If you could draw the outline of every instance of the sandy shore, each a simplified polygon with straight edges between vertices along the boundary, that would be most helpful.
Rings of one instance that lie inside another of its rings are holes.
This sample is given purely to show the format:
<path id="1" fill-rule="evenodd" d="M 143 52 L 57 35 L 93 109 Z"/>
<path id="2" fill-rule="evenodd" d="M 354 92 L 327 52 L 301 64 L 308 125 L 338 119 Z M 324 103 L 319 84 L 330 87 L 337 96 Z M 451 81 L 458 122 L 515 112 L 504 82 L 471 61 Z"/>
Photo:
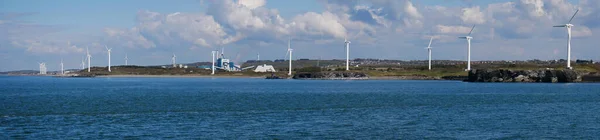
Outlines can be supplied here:
<path id="1" fill-rule="evenodd" d="M 266 78 L 262 76 L 239 76 L 219 75 L 104 75 L 102 76 L 95 76 L 102 78 L 102 77 L 121 78 Z"/>

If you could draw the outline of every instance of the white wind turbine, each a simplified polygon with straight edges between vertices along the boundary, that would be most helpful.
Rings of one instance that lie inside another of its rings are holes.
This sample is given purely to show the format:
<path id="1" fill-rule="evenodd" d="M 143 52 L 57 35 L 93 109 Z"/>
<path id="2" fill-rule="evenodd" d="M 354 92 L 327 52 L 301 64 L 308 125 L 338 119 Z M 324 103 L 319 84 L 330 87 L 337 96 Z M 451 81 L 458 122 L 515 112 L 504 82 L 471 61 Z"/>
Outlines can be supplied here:
<path id="1" fill-rule="evenodd" d="M 89 48 L 87 47 L 86 46 L 86 51 L 88 63 L 87 62 L 88 68 L 88 72 L 92 71 L 91 70 L 91 63 L 90 65 L 91 61 L 91 56 L 89 52 Z"/>
<path id="2" fill-rule="evenodd" d="M 61 60 L 60 64 L 61 68 L 61 75 L 62 75 L 66 74 L 64 72 L 64 65 L 62 57 Z"/>
<path id="3" fill-rule="evenodd" d="M 474 24 L 468 35 L 463 37 L 459 37 L 459 38 L 464 39 L 466 39 L 468 44 L 468 50 L 467 63 L 467 67 L 466 71 L 472 70 L 471 69 L 471 39 L 472 39 L 474 38 L 470 36 L 475 27 L 475 26 Z"/>
<path id="4" fill-rule="evenodd" d="M 345 42 L 346 54 L 346 71 L 350 70 L 349 69 L 349 50 L 350 44 L 351 42 L 345 38 Z"/>
<path id="5" fill-rule="evenodd" d="M 287 57 L 289 53 L 289 64 L 288 75 L 291 76 L 292 74 L 292 55 L 293 49 L 291 49 L 291 37 L 288 41 L 288 48 L 286 53 L 286 57 Z"/>
<path id="6" fill-rule="evenodd" d="M 552 27 L 566 27 L 567 29 L 568 36 L 567 47 L 567 69 L 572 69 L 571 64 L 571 36 L 572 38 L 571 32 L 572 34 L 571 29 L 574 25 L 570 23 L 578 12 L 580 10 L 577 10 L 573 16 L 571 18 L 568 23 L 563 25 L 557 25 Z"/>
<path id="7" fill-rule="evenodd" d="M 212 55 L 212 59 L 211 72 L 212 70 L 211 75 L 213 75 L 215 74 L 215 55 L 218 55 L 218 51 L 211 51 Z"/>
<path id="8" fill-rule="evenodd" d="M 112 48 L 108 48 L 105 44 L 105 47 L 108 53 L 108 72 L 111 72 L 111 52 Z"/>
<path id="9" fill-rule="evenodd" d="M 428 52 L 428 69 L 431 70 L 432 55 L 432 51 L 431 44 L 433 39 L 433 35 L 430 39 L 430 41 L 428 47 L 427 46 Z"/>
<path id="10" fill-rule="evenodd" d="M 176 56 L 173 52 L 172 59 L 172 63 L 174 69 L 176 66 Z"/>
<path id="11" fill-rule="evenodd" d="M 128 56 L 126 52 L 126 55 L 124 59 L 125 60 L 125 64 L 127 67 L 128 63 Z"/>

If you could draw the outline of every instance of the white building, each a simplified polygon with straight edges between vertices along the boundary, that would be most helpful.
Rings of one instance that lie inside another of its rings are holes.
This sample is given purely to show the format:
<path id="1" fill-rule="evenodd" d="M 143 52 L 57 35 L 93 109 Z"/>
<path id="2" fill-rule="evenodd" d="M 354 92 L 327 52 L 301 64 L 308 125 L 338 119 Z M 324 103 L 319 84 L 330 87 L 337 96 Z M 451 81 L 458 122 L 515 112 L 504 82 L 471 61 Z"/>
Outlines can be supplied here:
<path id="1" fill-rule="evenodd" d="M 268 65 L 264 64 L 265 65 L 261 65 L 257 66 L 255 70 L 253 71 L 256 72 L 276 72 L 276 71 L 272 65 Z"/>

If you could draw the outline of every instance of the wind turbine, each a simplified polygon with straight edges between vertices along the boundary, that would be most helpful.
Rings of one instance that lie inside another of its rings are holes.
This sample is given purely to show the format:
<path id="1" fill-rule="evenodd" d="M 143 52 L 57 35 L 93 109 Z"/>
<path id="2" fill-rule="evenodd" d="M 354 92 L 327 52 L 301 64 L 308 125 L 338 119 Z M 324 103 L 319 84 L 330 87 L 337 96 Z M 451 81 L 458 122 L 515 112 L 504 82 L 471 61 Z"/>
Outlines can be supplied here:
<path id="1" fill-rule="evenodd" d="M 89 48 L 87 47 L 86 46 L 86 51 L 88 63 L 87 62 L 88 68 L 88 72 L 90 72 L 91 66 L 90 68 L 91 64 L 90 66 L 91 60 L 91 56 L 89 52 Z"/>
<path id="2" fill-rule="evenodd" d="M 291 38 L 289 38 L 288 43 L 288 48 L 286 53 L 286 57 L 287 57 L 289 53 L 289 63 L 288 76 L 291 76 L 292 74 L 292 55 L 293 49 L 291 49 Z"/>
<path id="3" fill-rule="evenodd" d="M 431 69 L 432 55 L 431 57 L 432 53 L 432 51 L 431 44 L 433 39 L 433 35 L 430 39 L 430 40 L 429 44 L 427 48 L 428 50 L 428 69 L 431 70 Z"/>
<path id="4" fill-rule="evenodd" d="M 108 48 L 105 44 L 105 47 L 108 53 L 108 72 L 111 72 L 111 52 L 112 48 Z"/>
<path id="5" fill-rule="evenodd" d="M 346 71 L 350 70 L 349 69 L 349 50 L 350 44 L 351 42 L 345 38 L 346 55 Z"/>
<path id="6" fill-rule="evenodd" d="M 128 63 L 128 57 L 126 52 L 126 55 L 124 59 L 125 59 L 125 64 L 127 67 Z"/>
<path id="7" fill-rule="evenodd" d="M 571 18 L 568 23 L 563 25 L 557 25 L 552 27 L 566 27 L 567 29 L 568 36 L 567 47 L 567 69 L 572 69 L 571 64 L 571 40 L 572 36 L 571 33 L 571 29 L 574 25 L 570 23 L 578 12 L 580 10 L 577 10 L 573 16 Z"/>
<path id="8" fill-rule="evenodd" d="M 66 74 L 64 72 L 64 65 L 62 57 L 61 60 L 60 64 L 61 68 L 61 75 L 62 75 Z"/>
<path id="9" fill-rule="evenodd" d="M 463 37 L 459 37 L 459 38 L 464 39 L 466 39 L 468 44 L 468 50 L 467 63 L 467 67 L 466 71 L 472 70 L 471 69 L 471 39 L 472 39 L 474 38 L 470 36 L 475 27 L 475 26 L 474 24 L 468 35 Z"/>
<path id="10" fill-rule="evenodd" d="M 211 71 L 212 69 L 211 75 L 214 75 L 215 73 L 215 55 L 218 54 L 218 51 L 213 51 L 211 52 L 212 54 L 212 60 Z"/>
<path id="11" fill-rule="evenodd" d="M 172 64 L 175 69 L 176 66 L 176 56 L 173 52 L 172 60 Z"/>

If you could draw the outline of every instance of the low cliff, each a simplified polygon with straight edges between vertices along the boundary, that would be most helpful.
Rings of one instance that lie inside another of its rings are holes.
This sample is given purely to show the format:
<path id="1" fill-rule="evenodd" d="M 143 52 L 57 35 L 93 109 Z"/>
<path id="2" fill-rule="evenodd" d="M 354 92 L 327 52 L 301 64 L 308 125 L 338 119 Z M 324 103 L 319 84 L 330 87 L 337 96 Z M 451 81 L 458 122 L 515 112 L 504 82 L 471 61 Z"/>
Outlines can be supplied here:
<path id="1" fill-rule="evenodd" d="M 465 81 L 472 82 L 533 82 L 556 83 L 582 82 L 581 74 L 583 73 L 579 73 L 573 70 L 519 70 L 509 70 L 499 69 L 497 70 L 484 69 L 480 70 L 473 70 L 469 71 L 467 80 Z"/>
<path id="2" fill-rule="evenodd" d="M 328 71 L 326 72 L 302 72 L 296 73 L 293 77 L 293 79 L 367 79 L 368 77 L 365 73 L 357 72 L 346 72 L 332 71 Z"/>

